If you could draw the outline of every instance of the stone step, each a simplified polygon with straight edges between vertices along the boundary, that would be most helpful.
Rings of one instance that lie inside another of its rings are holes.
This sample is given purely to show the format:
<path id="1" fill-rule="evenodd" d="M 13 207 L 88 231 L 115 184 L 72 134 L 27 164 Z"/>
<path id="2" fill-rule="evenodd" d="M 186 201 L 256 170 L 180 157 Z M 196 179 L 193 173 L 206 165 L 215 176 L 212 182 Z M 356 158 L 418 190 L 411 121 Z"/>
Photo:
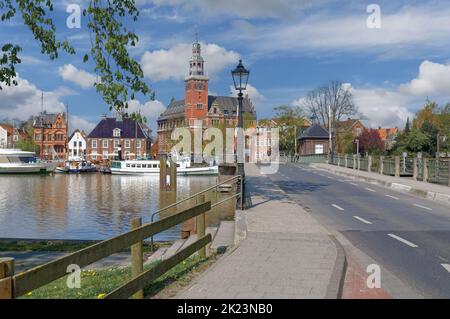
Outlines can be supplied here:
<path id="1" fill-rule="evenodd" d="M 184 244 L 186 240 L 182 239 L 181 239 L 174 241 L 173 245 L 168 248 L 166 252 L 162 257 L 162 260 L 165 260 L 169 258 L 179 251 L 180 249 Z"/>
<path id="2" fill-rule="evenodd" d="M 144 264 L 147 265 L 157 261 L 160 261 L 168 249 L 167 247 L 161 247 L 155 252 L 146 260 Z"/>

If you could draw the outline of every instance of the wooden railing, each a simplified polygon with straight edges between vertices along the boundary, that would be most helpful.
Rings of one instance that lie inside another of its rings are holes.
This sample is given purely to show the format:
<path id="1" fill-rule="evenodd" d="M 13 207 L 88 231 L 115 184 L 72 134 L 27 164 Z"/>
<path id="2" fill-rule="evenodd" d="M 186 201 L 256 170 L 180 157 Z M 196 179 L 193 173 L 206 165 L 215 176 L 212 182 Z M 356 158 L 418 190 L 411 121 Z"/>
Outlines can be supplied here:
<path id="1" fill-rule="evenodd" d="M 198 234 L 199 238 L 197 241 L 178 252 L 170 258 L 159 263 L 147 271 L 143 272 L 142 244 L 143 240 L 188 220 L 206 213 L 211 210 L 211 202 L 209 201 L 184 210 L 176 214 L 145 225 L 140 225 L 140 221 L 133 221 L 133 229 L 125 233 L 70 254 L 48 263 L 18 274 L 14 275 L 14 259 L 10 258 L 0 259 L 0 299 L 15 299 L 67 275 L 68 266 L 75 265 L 81 268 L 116 253 L 121 252 L 130 247 L 132 248 L 132 279 L 106 296 L 105 298 L 127 298 L 133 295 L 137 298 L 143 298 L 142 289 L 152 281 L 210 243 L 212 239 L 210 234 L 204 235 L 204 230 Z"/>

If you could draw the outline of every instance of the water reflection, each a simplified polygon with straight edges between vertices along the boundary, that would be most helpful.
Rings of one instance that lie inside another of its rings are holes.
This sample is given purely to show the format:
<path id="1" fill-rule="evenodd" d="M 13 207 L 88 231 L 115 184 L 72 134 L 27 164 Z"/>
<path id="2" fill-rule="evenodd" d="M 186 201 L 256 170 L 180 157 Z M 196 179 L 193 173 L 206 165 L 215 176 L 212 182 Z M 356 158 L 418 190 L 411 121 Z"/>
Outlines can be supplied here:
<path id="1" fill-rule="evenodd" d="M 135 217 L 142 217 L 144 222 L 149 222 L 153 212 L 174 202 L 175 194 L 168 192 L 159 192 L 159 176 L 112 176 L 96 174 L 86 175 L 24 176 L 0 176 L 0 238 L 78 239 L 104 239 L 123 232 L 130 229 L 130 220 Z M 177 199 L 181 199 L 216 184 L 216 177 L 178 177 L 178 184 Z M 233 217 L 234 203 L 227 203 L 215 209 L 207 215 L 207 224 L 216 225 L 220 219 L 229 219 Z M 172 240 L 180 236 L 180 226 L 156 236 L 156 240 Z M 207 199 L 215 202 L 228 195 L 222 195 L 214 192 L 207 195 Z M 162 217 L 172 214 L 173 210 L 163 212 Z M 184 205 L 193 205 L 192 201 Z"/>

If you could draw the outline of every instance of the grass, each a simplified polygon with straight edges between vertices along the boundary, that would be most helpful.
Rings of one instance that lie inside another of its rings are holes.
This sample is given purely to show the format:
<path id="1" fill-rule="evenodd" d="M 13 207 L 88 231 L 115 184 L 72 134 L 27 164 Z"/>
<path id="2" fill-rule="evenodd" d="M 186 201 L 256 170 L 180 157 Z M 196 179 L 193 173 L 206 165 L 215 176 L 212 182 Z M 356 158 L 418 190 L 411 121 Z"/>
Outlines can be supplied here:
<path id="1" fill-rule="evenodd" d="M 53 241 L 29 241 L 25 240 L 17 241 L 11 241 L 0 241 L 0 251 L 30 251 L 73 252 L 90 246 L 96 243 L 96 241 L 77 242 L 63 241 L 51 240 Z M 154 242 L 155 252 L 158 248 L 171 245 L 170 242 Z M 150 252 L 151 250 L 150 244 L 144 243 L 143 250 L 145 252 Z"/>
<path id="2" fill-rule="evenodd" d="M 81 280 L 81 288 L 77 289 L 69 289 L 66 284 L 67 280 L 67 276 L 59 279 L 47 285 L 33 291 L 22 297 L 24 299 L 102 299 L 106 295 L 122 285 L 131 279 L 131 270 L 128 266 L 127 268 L 113 268 L 98 270 L 90 270 L 82 271 Z M 206 263 L 208 263 L 208 259 L 202 261 L 199 257 L 195 256 L 187 259 L 183 262 L 179 264 L 150 284 L 144 290 L 144 294 L 148 297 L 157 294 L 167 286 L 175 282 L 183 281 L 190 272 L 194 271 Z M 155 264 L 145 266 L 145 271 L 155 265 Z"/>

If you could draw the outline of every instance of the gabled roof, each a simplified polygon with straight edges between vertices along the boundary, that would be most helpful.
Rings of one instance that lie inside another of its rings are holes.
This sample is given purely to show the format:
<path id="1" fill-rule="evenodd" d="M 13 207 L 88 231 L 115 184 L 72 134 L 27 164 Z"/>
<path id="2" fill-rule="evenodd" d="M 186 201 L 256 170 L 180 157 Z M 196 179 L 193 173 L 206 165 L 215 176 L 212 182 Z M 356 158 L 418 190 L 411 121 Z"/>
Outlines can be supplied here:
<path id="1" fill-rule="evenodd" d="M 301 134 L 300 139 L 328 139 L 329 137 L 329 132 L 321 126 L 318 124 L 314 124 L 306 130 Z"/>
<path id="2" fill-rule="evenodd" d="M 39 115 L 34 118 L 34 121 L 33 126 L 36 127 L 43 127 L 43 126 L 47 127 L 52 126 L 58 117 L 58 116 L 62 115 L 64 119 L 66 117 L 66 113 L 48 113 L 45 111 L 39 113 Z"/>
<path id="3" fill-rule="evenodd" d="M 87 137 L 85 132 L 83 131 L 78 130 L 80 129 L 75 129 L 73 133 L 70 136 L 68 140 L 70 141 L 73 138 L 76 133 L 80 133 L 83 138 L 86 139 L 86 137 Z"/>
<path id="4" fill-rule="evenodd" d="M 121 130 L 121 138 L 125 138 L 134 139 L 134 138 L 145 139 L 149 138 L 140 125 L 135 121 L 129 118 L 124 118 L 121 120 L 114 118 L 103 118 L 88 136 L 87 138 L 114 138 L 113 131 L 117 128 Z"/>

